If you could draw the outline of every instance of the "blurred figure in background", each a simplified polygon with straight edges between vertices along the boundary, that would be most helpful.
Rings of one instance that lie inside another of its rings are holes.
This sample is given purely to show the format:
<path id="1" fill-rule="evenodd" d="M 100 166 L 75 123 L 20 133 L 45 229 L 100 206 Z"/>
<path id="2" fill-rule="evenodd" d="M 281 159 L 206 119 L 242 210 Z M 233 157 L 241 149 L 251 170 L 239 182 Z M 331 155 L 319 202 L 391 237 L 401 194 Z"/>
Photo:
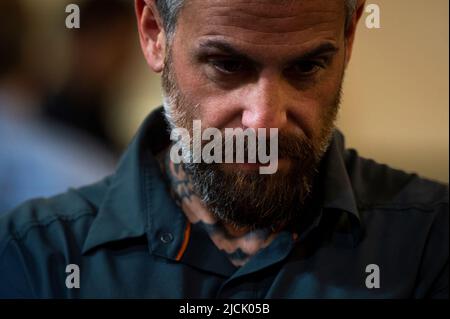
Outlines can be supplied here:
<path id="1" fill-rule="evenodd" d="M 87 137 L 76 132 L 65 129 L 39 116 L 40 99 L 41 93 L 30 72 L 28 56 L 25 49 L 29 17 L 21 1 L 17 0 L 0 0 L 0 214 L 12 208 L 21 202 L 34 197 L 49 196 L 66 190 L 70 187 L 78 187 L 92 182 L 112 172 L 115 162 L 115 158 L 102 150 L 100 146 Z M 34 57 L 35 64 L 42 57 Z"/>
<path id="2" fill-rule="evenodd" d="M 79 3 L 81 15 L 81 28 L 68 30 L 70 37 L 69 44 L 72 55 L 67 77 L 59 91 L 51 93 L 44 106 L 46 116 L 72 128 L 78 129 L 90 135 L 111 151 L 119 154 L 122 150 L 108 131 L 107 114 L 111 108 L 110 98 L 118 79 L 122 78 L 132 52 L 131 48 L 134 44 L 134 9 L 132 1 L 114 0 L 85 0 L 72 3 Z"/>

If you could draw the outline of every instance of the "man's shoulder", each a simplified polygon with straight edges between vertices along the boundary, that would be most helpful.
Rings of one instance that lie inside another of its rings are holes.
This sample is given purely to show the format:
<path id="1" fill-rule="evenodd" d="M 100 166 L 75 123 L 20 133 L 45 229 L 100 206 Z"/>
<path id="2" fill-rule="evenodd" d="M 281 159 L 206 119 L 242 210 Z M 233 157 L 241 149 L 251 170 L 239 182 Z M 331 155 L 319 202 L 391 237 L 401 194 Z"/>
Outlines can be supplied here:
<path id="1" fill-rule="evenodd" d="M 27 201 L 0 217 L 0 253 L 11 240 L 18 241 L 23 241 L 29 236 L 34 237 L 35 235 L 40 237 L 65 236 L 66 232 L 69 231 L 81 239 L 86 235 L 93 220 L 97 214 L 98 208 L 107 190 L 107 186 L 109 182 L 109 177 L 91 185 L 77 189 L 71 189 L 64 193 L 48 198 L 38 198 Z M 49 238 L 39 238 L 45 240 Z"/>
<path id="2" fill-rule="evenodd" d="M 346 150 L 345 157 L 347 172 L 358 207 L 358 213 L 361 223 L 361 247 L 366 248 L 371 260 L 384 269 L 384 276 L 392 276 L 392 278 L 401 278 L 402 274 L 409 274 L 410 278 L 415 278 L 413 298 L 448 298 L 449 215 L 449 192 L 447 184 L 439 182 L 381 164 L 373 160 L 360 157 L 355 150 Z"/>
<path id="3" fill-rule="evenodd" d="M 360 156 L 354 149 L 347 149 L 345 152 L 345 159 L 348 175 L 359 206 L 367 208 L 382 208 L 399 211 L 411 209 L 426 212 L 441 210 L 446 207 L 448 208 L 449 198 L 449 188 L 447 184 L 426 178 L 414 173 L 410 173 L 370 159 Z"/>

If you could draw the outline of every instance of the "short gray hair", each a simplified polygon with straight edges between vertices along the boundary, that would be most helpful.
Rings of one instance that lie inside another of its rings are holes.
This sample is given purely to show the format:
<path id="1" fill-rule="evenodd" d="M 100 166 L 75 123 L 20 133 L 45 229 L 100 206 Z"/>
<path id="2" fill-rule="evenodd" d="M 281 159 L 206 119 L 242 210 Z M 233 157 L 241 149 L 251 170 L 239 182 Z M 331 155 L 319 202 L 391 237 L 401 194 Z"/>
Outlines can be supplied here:
<path id="1" fill-rule="evenodd" d="M 173 36 L 176 28 L 177 18 L 180 11 L 183 6 L 185 0 L 156 0 L 156 4 L 160 15 L 163 21 L 164 29 L 169 39 Z M 356 9 L 357 0 L 344 0 L 346 8 L 346 31 L 350 25 L 351 20 Z"/>

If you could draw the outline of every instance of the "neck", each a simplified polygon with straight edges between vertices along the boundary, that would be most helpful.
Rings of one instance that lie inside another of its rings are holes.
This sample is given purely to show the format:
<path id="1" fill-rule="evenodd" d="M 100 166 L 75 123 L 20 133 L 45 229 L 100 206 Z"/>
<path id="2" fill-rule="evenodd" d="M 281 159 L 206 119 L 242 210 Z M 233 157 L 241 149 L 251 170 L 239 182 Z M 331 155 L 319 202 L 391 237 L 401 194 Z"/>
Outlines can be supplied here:
<path id="1" fill-rule="evenodd" d="M 168 153 L 165 157 L 165 161 L 164 166 L 166 173 L 171 185 L 171 189 L 173 196 L 186 215 L 191 222 L 195 223 L 199 220 L 209 224 L 213 223 L 217 225 L 221 225 L 226 231 L 228 235 L 239 237 L 249 232 L 249 228 L 238 228 L 233 225 L 224 223 L 216 218 L 208 209 L 201 200 L 200 196 L 197 195 L 194 190 L 192 179 L 184 170 L 182 164 L 176 164 L 172 162 Z"/>
<path id="2" fill-rule="evenodd" d="M 265 247 L 272 241 L 276 234 L 267 229 L 255 230 L 251 230 L 248 228 L 237 228 L 230 224 L 227 224 L 218 219 L 211 213 L 198 195 L 194 191 L 192 179 L 184 170 L 182 165 L 173 163 L 167 153 L 163 161 L 163 166 L 171 186 L 171 190 L 174 198 L 188 219 L 193 224 L 199 224 L 209 235 L 212 240 L 220 250 L 224 250 L 232 263 L 236 266 L 242 266 L 252 256 L 261 249 Z"/>

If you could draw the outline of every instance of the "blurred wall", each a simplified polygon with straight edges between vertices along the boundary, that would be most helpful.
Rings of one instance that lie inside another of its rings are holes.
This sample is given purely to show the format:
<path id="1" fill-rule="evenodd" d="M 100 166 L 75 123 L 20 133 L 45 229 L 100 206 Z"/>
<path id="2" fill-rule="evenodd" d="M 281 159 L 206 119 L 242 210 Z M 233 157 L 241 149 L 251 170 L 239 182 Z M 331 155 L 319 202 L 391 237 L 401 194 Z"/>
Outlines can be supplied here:
<path id="1" fill-rule="evenodd" d="M 381 9 L 381 29 L 366 29 L 365 24 L 366 13 L 362 19 L 357 36 L 352 59 L 346 78 L 343 103 L 338 125 L 345 134 L 348 147 L 356 148 L 362 156 L 372 158 L 380 162 L 438 180 L 448 182 L 449 113 L 448 68 L 448 0 L 367 0 L 367 4 L 378 4 Z M 156 106 L 160 105 L 161 98 L 159 77 L 152 74 L 140 53 L 137 37 L 132 49 L 135 53 L 135 58 L 130 64 L 128 75 L 118 86 L 117 94 L 114 98 L 116 106 L 110 115 L 111 129 L 123 145 L 128 142 L 145 116 Z M 50 40 L 47 48 L 40 46 L 39 51 L 52 49 L 55 57 L 51 60 L 44 54 L 43 64 L 56 69 L 64 64 L 66 54 L 61 36 L 70 31 L 65 29 L 63 22 L 65 4 L 70 1 L 39 0 L 27 0 L 36 12 L 35 20 L 39 24 L 35 30 Z M 59 73 L 55 71 L 52 78 L 57 83 Z"/>
<path id="2" fill-rule="evenodd" d="M 362 20 L 357 36 L 353 56 L 346 80 L 343 108 L 340 116 L 339 125 L 346 134 L 348 145 L 357 149 L 363 155 L 405 170 L 417 172 L 428 177 L 448 182 L 449 140 L 449 67 L 448 60 L 449 52 L 448 31 L 449 21 L 448 14 L 449 0 L 367 0 L 367 3 L 377 3 L 381 9 L 381 29 L 366 29 Z"/>

